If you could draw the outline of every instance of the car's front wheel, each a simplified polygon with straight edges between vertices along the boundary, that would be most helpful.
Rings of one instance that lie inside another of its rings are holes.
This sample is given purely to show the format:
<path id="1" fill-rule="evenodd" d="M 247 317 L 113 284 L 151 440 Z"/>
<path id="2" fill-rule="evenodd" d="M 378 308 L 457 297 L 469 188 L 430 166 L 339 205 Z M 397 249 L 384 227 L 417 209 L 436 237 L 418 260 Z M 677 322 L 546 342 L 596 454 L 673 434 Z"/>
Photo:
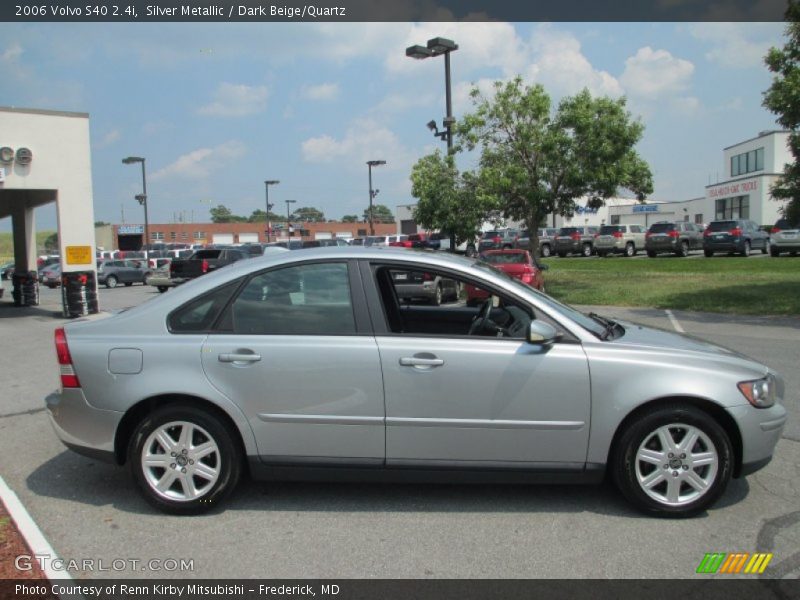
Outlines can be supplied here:
<path id="1" fill-rule="evenodd" d="M 674 517 L 689 517 L 707 509 L 722 495 L 731 477 L 733 465 L 732 447 L 727 432 L 708 414 L 690 405 L 674 404 L 652 409 L 630 424 L 622 433 L 617 444 L 612 466 L 612 472 L 616 483 L 626 498 L 643 511 L 657 516 Z"/>
<path id="2" fill-rule="evenodd" d="M 546 258 L 551 256 L 551 249 L 549 245 L 547 244 L 543 244 L 540 249 L 540 253 L 541 257 Z"/>
<path id="3" fill-rule="evenodd" d="M 117 278 L 113 275 L 109 275 L 106 279 L 106 283 L 105 284 L 107 288 L 114 288 L 117 286 L 118 282 Z"/>
<path id="4" fill-rule="evenodd" d="M 242 457 L 232 431 L 214 415 L 194 406 L 176 404 L 163 407 L 145 417 L 135 430 L 128 448 L 128 461 L 134 477 L 146 499 L 153 505 L 163 511 L 175 514 L 196 514 L 213 508 L 234 489 L 240 476 Z"/>

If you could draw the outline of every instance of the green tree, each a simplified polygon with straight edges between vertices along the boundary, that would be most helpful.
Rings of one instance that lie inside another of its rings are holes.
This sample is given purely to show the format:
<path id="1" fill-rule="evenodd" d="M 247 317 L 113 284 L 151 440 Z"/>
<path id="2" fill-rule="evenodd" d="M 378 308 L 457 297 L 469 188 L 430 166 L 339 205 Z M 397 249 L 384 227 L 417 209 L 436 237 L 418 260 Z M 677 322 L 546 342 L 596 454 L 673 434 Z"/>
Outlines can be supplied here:
<path id="1" fill-rule="evenodd" d="M 240 216 L 234 215 L 231 210 L 223 205 L 218 205 L 219 206 L 210 209 L 211 219 L 213 223 L 223 223 L 246 222 L 247 218 Z"/>
<path id="2" fill-rule="evenodd" d="M 771 188 L 771 195 L 775 200 L 789 200 L 783 210 L 784 216 L 794 222 L 800 220 L 800 4 L 795 0 L 790 0 L 786 13 L 787 26 L 786 31 L 787 40 L 782 49 L 772 47 L 765 58 L 765 63 L 774 76 L 772 84 L 764 94 L 763 105 L 778 116 L 777 121 L 782 127 L 790 130 L 789 145 L 794 161 L 784 166 L 783 174 Z"/>
<path id="3" fill-rule="evenodd" d="M 346 223 L 356 223 L 359 221 L 359 217 L 356 215 L 345 215 L 341 218 L 341 222 Z"/>
<path id="4" fill-rule="evenodd" d="M 59 254 L 59 242 L 58 233 L 54 232 L 48 236 L 44 241 L 44 248 L 46 254 Z"/>
<path id="5" fill-rule="evenodd" d="M 95 221 L 94 223 L 94 227 L 99 227 L 106 226 L 110 225 L 110 223 L 103 221 Z"/>
<path id="6" fill-rule="evenodd" d="M 270 211 L 268 215 L 264 210 L 258 209 L 253 211 L 251 215 L 247 218 L 247 222 L 252 223 L 266 222 L 267 220 L 272 221 L 285 221 L 285 216 L 282 216 Z"/>
<path id="7" fill-rule="evenodd" d="M 490 211 L 496 208 L 496 197 L 484 194 L 479 183 L 479 178 L 472 172 L 459 173 L 452 155 L 444 156 L 438 150 L 433 154 L 423 157 L 413 167 L 411 176 L 412 186 L 412 196 L 419 199 L 414 212 L 414 220 L 426 229 L 443 231 L 455 236 L 455 244 L 472 240 Z"/>
<path id="8" fill-rule="evenodd" d="M 395 219 L 390 209 L 384 205 L 380 204 L 373 204 L 373 223 L 395 223 Z M 365 222 L 369 222 L 369 206 L 364 210 L 363 217 Z"/>
<path id="9" fill-rule="evenodd" d="M 323 212 L 313 207 L 301 207 L 293 212 L 293 219 L 305 222 L 325 222 L 325 218 Z"/>
<path id="10" fill-rule="evenodd" d="M 574 213 L 577 198 L 588 197 L 590 207 L 599 207 L 622 187 L 631 190 L 641 201 L 652 192 L 652 176 L 648 164 L 633 149 L 643 134 L 643 125 L 626 111 L 626 99 L 594 98 L 587 89 L 574 96 L 563 98 L 552 115 L 550 97 L 541 85 L 526 86 L 518 76 L 510 82 L 495 82 L 493 98 L 487 98 L 477 88 L 470 91 L 475 112 L 464 117 L 457 127 L 458 149 L 480 150 L 479 171 L 476 177 L 483 196 L 493 198 L 505 216 L 524 222 L 531 233 L 530 250 L 538 251 L 537 228 L 549 212 L 571 217 Z"/>

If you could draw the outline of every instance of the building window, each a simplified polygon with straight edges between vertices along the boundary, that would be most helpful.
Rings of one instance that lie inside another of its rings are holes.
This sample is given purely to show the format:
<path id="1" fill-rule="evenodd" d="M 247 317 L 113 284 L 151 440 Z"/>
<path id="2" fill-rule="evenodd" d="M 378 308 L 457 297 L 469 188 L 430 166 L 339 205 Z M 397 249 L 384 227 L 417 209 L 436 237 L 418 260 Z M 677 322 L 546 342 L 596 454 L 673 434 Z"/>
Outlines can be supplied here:
<path id="1" fill-rule="evenodd" d="M 716 220 L 745 219 L 749 219 L 749 196 L 737 196 L 737 197 L 721 199 L 716 200 Z"/>
<path id="2" fill-rule="evenodd" d="M 180 236 L 182 240 L 187 240 L 188 238 L 188 234 L 186 231 L 182 231 Z"/>
<path id="3" fill-rule="evenodd" d="M 206 238 L 206 233 L 202 231 L 195 231 L 193 234 L 193 238 L 197 240 L 204 239 Z"/>
<path id="4" fill-rule="evenodd" d="M 163 240 L 164 238 L 164 234 L 165 233 L 156 231 L 157 232 L 151 232 L 151 239 L 154 240 Z"/>
<path id="5" fill-rule="evenodd" d="M 731 157 L 731 176 L 737 176 L 765 169 L 764 168 L 764 148 L 762 147 L 748 152 L 736 155 Z"/>
<path id="6" fill-rule="evenodd" d="M 695 224 L 697 224 L 701 225 L 704 223 L 703 218 L 703 214 L 695 214 L 694 216 L 694 220 Z"/>
<path id="7" fill-rule="evenodd" d="M 170 239 L 172 240 L 176 240 L 177 238 L 177 233 L 173 231 L 172 230 L 169 234 Z"/>
<path id="8" fill-rule="evenodd" d="M 611 221 L 611 225 L 619 225 L 620 223 L 620 215 L 611 215 L 610 217 Z"/>

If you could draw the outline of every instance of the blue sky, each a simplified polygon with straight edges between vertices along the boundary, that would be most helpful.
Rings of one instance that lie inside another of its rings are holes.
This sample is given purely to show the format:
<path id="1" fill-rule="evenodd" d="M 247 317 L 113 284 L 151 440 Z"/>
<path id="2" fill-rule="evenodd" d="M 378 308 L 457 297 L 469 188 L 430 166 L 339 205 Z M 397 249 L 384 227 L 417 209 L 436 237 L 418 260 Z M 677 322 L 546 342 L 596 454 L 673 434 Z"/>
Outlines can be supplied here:
<path id="1" fill-rule="evenodd" d="M 521 75 L 529 82 L 542 82 L 555 101 L 586 86 L 594 93 L 628 97 L 629 110 L 647 126 L 638 150 L 650 164 L 655 176 L 654 200 L 682 200 L 703 195 L 705 185 L 722 177 L 722 148 L 776 127 L 774 116 L 761 107 L 762 93 L 772 80 L 761 59 L 770 46 L 783 44 L 782 23 L 476 23 L 225 23 L 195 24 L 96 23 L 0 24 L 0 105 L 90 113 L 95 218 L 119 223 L 123 206 L 128 224 L 144 218 L 133 196 L 141 191 L 139 167 L 122 165 L 122 157 L 136 155 L 147 157 L 150 222 L 171 222 L 175 214 L 208 221 L 208 207 L 222 204 L 243 215 L 264 207 L 264 179 L 280 179 L 280 185 L 270 188 L 270 200 L 285 211 L 284 199 L 321 209 L 329 219 L 362 212 L 368 202 L 367 159 L 384 159 L 388 164 L 373 171 L 378 202 L 390 207 L 411 202 L 409 172 L 416 159 L 444 145 L 432 136 L 424 124 L 444 116 L 443 59 L 415 61 L 404 56 L 405 47 L 438 36 L 453 38 L 461 48 L 452 55 L 455 117 L 471 109 L 466 93 L 473 84 L 487 88 L 492 81 Z M 38 228 L 53 228 L 55 211 L 51 206 L 37 213 Z"/>

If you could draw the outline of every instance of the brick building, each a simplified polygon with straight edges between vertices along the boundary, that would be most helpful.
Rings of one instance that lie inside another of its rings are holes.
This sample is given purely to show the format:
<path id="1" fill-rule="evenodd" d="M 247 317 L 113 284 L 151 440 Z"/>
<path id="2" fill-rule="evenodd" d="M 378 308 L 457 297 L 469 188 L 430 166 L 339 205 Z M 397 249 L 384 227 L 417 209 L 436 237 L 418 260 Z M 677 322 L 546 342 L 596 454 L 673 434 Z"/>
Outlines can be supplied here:
<path id="1" fill-rule="evenodd" d="M 166 224 L 151 223 L 148 227 L 152 243 L 223 244 L 254 242 L 268 242 L 265 223 L 176 223 Z M 287 231 L 285 223 L 274 223 L 269 237 L 269 241 L 285 240 L 289 237 L 306 240 L 340 238 L 347 239 L 369 235 L 369 225 L 364 223 L 322 222 L 320 223 L 294 223 L 291 232 Z M 144 226 L 140 224 L 125 224 L 100 227 L 96 230 L 97 244 L 107 250 L 117 249 L 130 250 L 141 248 L 144 236 Z M 390 235 L 396 233 L 397 225 L 393 223 L 387 224 L 374 223 L 375 235 Z"/>

